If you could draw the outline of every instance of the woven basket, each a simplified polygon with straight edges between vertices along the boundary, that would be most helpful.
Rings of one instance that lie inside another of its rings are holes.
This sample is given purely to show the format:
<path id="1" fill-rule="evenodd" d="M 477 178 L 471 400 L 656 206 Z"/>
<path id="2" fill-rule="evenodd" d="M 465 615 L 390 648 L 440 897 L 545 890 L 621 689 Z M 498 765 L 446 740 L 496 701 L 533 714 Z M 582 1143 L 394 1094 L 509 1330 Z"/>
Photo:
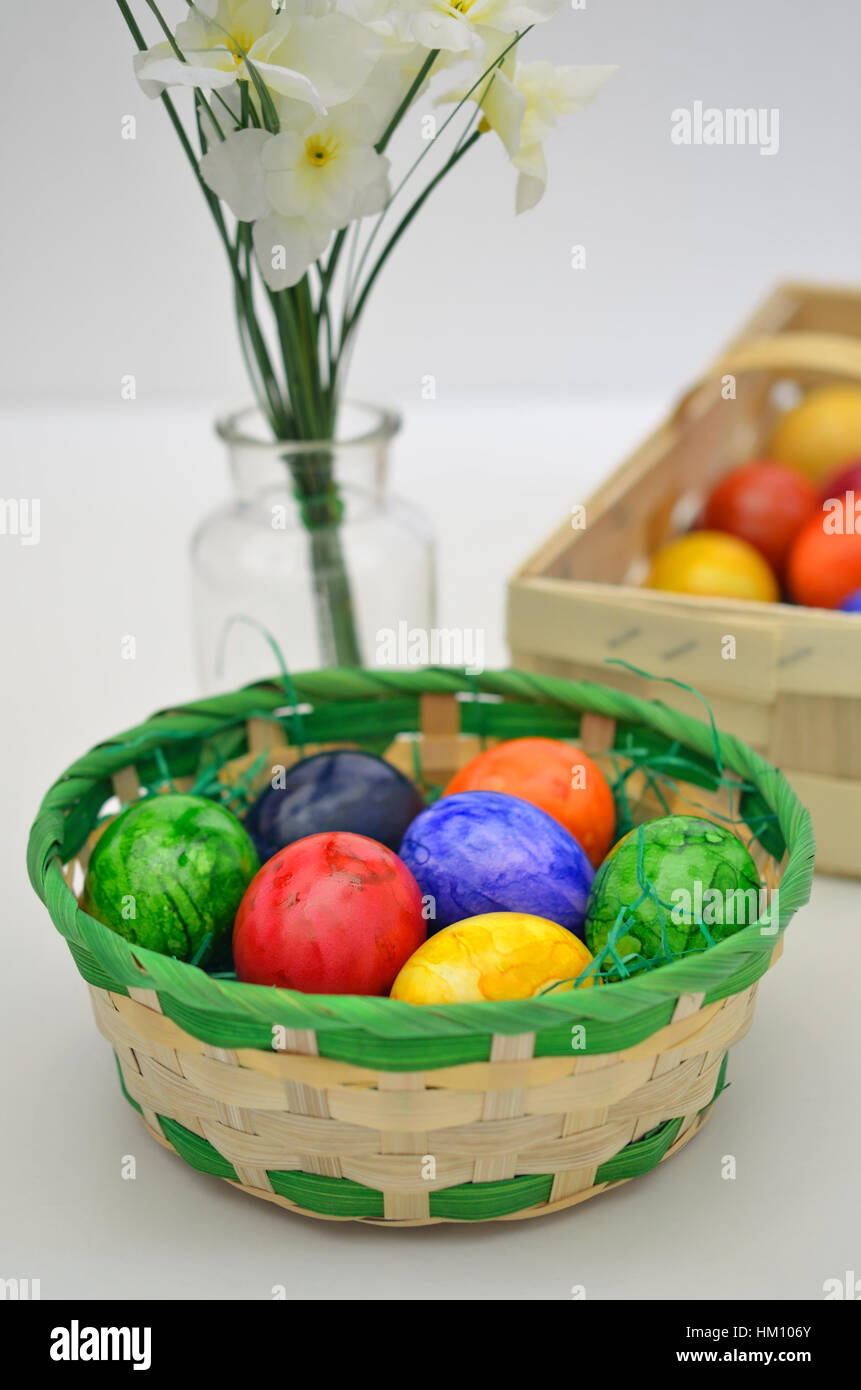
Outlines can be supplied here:
<path id="1" fill-rule="evenodd" d="M 659 704 L 596 685 L 505 671 L 476 676 L 436 669 L 406 674 L 332 670 L 296 677 L 286 709 L 284 686 L 273 681 L 166 711 L 100 745 L 69 768 L 48 792 L 30 833 L 30 876 L 89 986 L 98 1026 L 115 1050 L 124 1092 L 153 1136 L 195 1167 L 275 1204 L 308 1215 L 395 1225 L 537 1216 L 564 1208 L 645 1172 L 679 1150 L 699 1130 L 723 1084 L 728 1050 L 750 1027 L 758 980 L 779 955 L 784 927 L 809 895 L 814 849 L 809 817 L 781 774 L 737 740 Z M 113 795 L 128 803 L 146 788 L 201 786 L 201 775 L 251 792 L 279 765 L 324 746 L 365 746 L 437 786 L 488 743 L 525 734 L 574 739 L 617 776 L 623 770 L 633 820 L 676 811 L 705 814 L 733 796 L 738 825 L 769 885 L 779 884 L 779 924 L 747 926 L 718 946 L 611 985 L 522 1001 L 420 1007 L 384 998 L 308 995 L 214 978 L 201 969 L 132 945 L 79 910 L 76 898 L 99 817 Z"/>

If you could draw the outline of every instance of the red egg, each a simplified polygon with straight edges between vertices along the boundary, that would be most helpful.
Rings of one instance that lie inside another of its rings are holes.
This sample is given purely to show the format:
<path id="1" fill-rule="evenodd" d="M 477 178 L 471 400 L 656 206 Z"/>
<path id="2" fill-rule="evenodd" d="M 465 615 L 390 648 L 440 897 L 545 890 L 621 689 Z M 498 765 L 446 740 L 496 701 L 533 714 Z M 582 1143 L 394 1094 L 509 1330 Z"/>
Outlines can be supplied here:
<path id="1" fill-rule="evenodd" d="M 704 514 L 704 526 L 708 529 L 722 531 L 746 541 L 759 551 L 776 572 L 780 572 L 791 544 L 806 521 L 817 508 L 819 501 L 815 487 L 793 467 L 768 460 L 754 460 L 732 470 L 719 481 L 707 501 Z"/>
<path id="2" fill-rule="evenodd" d="M 308 836 L 279 851 L 255 876 L 242 899 L 234 925 L 233 948 L 237 980 L 315 993 L 386 995 L 404 963 L 427 937 L 420 889 L 409 869 L 392 851 L 370 838 L 347 832 L 328 832 Z"/>
<path id="3" fill-rule="evenodd" d="M 832 476 L 822 490 L 821 499 L 823 503 L 833 498 L 840 498 L 848 492 L 854 492 L 856 498 L 861 498 L 861 459 L 856 459 L 851 462 L 838 473 Z"/>
<path id="4" fill-rule="evenodd" d="M 853 508 L 842 505 L 820 512 L 809 520 L 794 542 L 787 563 L 787 581 L 790 592 L 797 603 L 812 607 L 835 608 L 857 588 L 861 586 L 861 518 L 856 518 Z"/>

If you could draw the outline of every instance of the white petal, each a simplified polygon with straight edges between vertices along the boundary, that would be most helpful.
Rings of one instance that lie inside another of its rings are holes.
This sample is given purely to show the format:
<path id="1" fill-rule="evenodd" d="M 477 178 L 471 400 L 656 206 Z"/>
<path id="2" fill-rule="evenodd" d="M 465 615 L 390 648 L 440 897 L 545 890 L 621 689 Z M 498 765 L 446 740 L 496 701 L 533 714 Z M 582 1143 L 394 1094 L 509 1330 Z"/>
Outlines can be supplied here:
<path id="1" fill-rule="evenodd" d="M 286 219 L 304 218 L 308 206 L 309 198 L 306 182 L 297 177 L 296 169 L 302 166 L 304 151 L 303 141 L 299 133 L 293 130 L 283 131 L 272 137 L 263 152 L 264 187 L 270 208 Z"/>
<path id="2" fill-rule="evenodd" d="M 165 42 L 145 51 L 136 53 L 133 58 L 133 68 L 140 87 L 144 95 L 150 98 L 158 98 L 164 90 L 165 82 L 148 76 L 153 66 L 159 62 L 166 56 L 170 56 L 171 52 L 169 45 Z"/>
<path id="3" fill-rule="evenodd" d="M 474 22 L 487 24 L 503 32 L 511 34 L 524 29 L 533 24 L 546 21 L 562 8 L 563 0 L 479 0 L 474 6 L 471 16 Z"/>
<path id="4" fill-rule="evenodd" d="M 307 269 L 325 250 L 331 235 L 329 230 L 299 218 L 284 218 L 273 214 L 255 222 L 253 232 L 254 246 L 261 272 L 267 285 L 275 291 L 298 284 Z"/>
<path id="5" fill-rule="evenodd" d="M 282 85 L 275 76 L 276 70 L 303 75 L 315 90 L 321 110 L 349 99 L 361 88 L 383 50 L 383 41 L 366 27 L 343 15 L 331 14 L 317 17 L 304 16 L 292 21 L 285 32 L 283 26 L 260 39 L 251 55 L 267 73 L 267 84 L 287 96 L 301 96 L 295 88 Z"/>
<path id="6" fill-rule="evenodd" d="M 388 173 L 388 167 L 381 171 L 362 189 L 357 193 L 352 215 L 355 219 L 381 212 L 390 197 L 390 187 Z"/>
<path id="7" fill-rule="evenodd" d="M 414 16 L 412 28 L 414 39 L 427 49 L 440 49 L 457 53 L 471 53 L 478 58 L 483 51 L 483 43 L 468 22 L 430 9 Z"/>
<path id="8" fill-rule="evenodd" d="M 332 14 L 315 19 L 308 18 L 296 21 L 291 30 L 289 42 L 297 67 L 311 77 L 328 107 L 350 99 L 360 90 L 383 51 L 384 45 L 381 39 L 366 27 L 343 15 Z"/>
<path id="9" fill-rule="evenodd" d="M 515 205 L 517 214 L 530 210 L 542 199 L 545 190 L 547 178 L 546 165 L 541 146 L 533 146 L 527 168 L 521 166 L 516 189 Z"/>
<path id="10" fill-rule="evenodd" d="M 235 15 L 235 27 L 240 32 L 255 34 L 264 34 L 276 21 L 276 15 L 272 0 L 245 0 L 237 7 Z"/>
<path id="11" fill-rule="evenodd" d="M 207 185 L 226 202 L 239 221 L 250 222 L 269 213 L 270 205 L 264 189 L 264 169 L 261 156 L 265 147 L 274 137 L 267 131 L 251 128 L 232 133 L 223 141 L 213 147 L 201 161 L 200 170 Z"/>
<path id="12" fill-rule="evenodd" d="M 474 94 L 476 98 L 480 98 L 482 110 L 488 122 L 501 140 L 510 158 L 516 154 L 520 144 L 521 129 L 526 108 L 526 96 L 501 72 L 496 72 Z"/>
<path id="13" fill-rule="evenodd" d="M 352 188 L 348 221 L 381 211 L 389 196 L 389 175 L 390 163 L 387 157 L 381 156 L 370 146 L 356 148 L 351 158 L 347 174 Z"/>
<path id="14" fill-rule="evenodd" d="M 232 57 L 221 50 L 212 50 L 203 56 L 207 62 L 182 62 L 174 56 L 170 46 L 166 43 L 136 56 L 133 61 L 136 74 L 142 89 L 147 96 L 159 96 L 165 87 L 178 85 L 196 87 L 209 90 L 230 86 L 235 81 L 236 71 Z"/>
<path id="15" fill-rule="evenodd" d="M 277 95 L 296 100 L 309 104 L 317 115 L 324 115 L 327 108 L 322 96 L 314 84 L 306 74 L 289 68 L 252 58 L 254 69 L 268 88 Z"/>
<path id="16" fill-rule="evenodd" d="M 617 65 L 595 65 L 591 66 L 570 66 L 559 69 L 564 105 L 560 103 L 560 109 L 569 112 L 580 112 L 589 106 L 610 76 L 617 71 Z"/>
<path id="17" fill-rule="evenodd" d="M 186 17 L 176 27 L 175 34 L 178 44 L 184 53 L 188 48 L 199 47 L 224 41 L 224 35 L 216 26 L 219 9 L 219 0 L 196 0 L 195 4 L 189 7 Z M 227 19 L 228 15 L 223 15 L 222 19 Z"/>

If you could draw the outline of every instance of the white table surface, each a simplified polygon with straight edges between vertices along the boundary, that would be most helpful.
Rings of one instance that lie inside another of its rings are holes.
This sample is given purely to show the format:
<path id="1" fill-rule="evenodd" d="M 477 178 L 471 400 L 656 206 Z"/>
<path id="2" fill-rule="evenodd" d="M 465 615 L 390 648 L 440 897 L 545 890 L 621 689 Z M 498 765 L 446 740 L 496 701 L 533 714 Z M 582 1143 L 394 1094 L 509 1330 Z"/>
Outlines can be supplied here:
<path id="1" fill-rule="evenodd" d="M 209 430 L 211 408 L 153 409 L 131 402 L 111 410 L 7 415 L 2 419 L 0 496 L 41 498 L 41 542 L 34 547 L 0 534 L 5 794 L 0 805 L 5 900 L 0 1005 L 3 1136 L 0 1142 L 0 1277 L 40 1278 L 42 1296 L 266 1299 L 278 1283 L 295 1299 L 568 1299 L 573 1285 L 584 1285 L 587 1298 L 822 1298 L 824 1281 L 861 1268 L 858 1000 L 861 971 L 861 884 L 823 877 L 788 932 L 784 959 L 762 983 L 753 1032 L 731 1053 L 727 1089 L 698 1139 L 652 1174 L 546 1221 L 392 1231 L 295 1217 L 195 1173 L 148 1138 L 118 1089 L 113 1057 L 92 1022 L 85 987 L 23 873 L 26 833 L 41 796 L 58 772 L 95 742 L 170 702 L 195 696 L 186 586 L 186 544 L 194 523 L 227 492 L 224 463 Z M 634 397 L 557 402 L 412 405 L 398 456 L 394 487 L 425 505 L 440 532 L 441 624 L 486 627 L 488 666 L 504 662 L 503 595 L 506 575 L 658 418 L 664 401 Z M 121 660 L 120 642 L 127 633 L 137 637 L 137 660 Z M 137 1179 L 123 1181 L 120 1162 L 130 1153 L 137 1158 Z M 721 1179 L 722 1157 L 737 1158 L 736 1180 Z"/>

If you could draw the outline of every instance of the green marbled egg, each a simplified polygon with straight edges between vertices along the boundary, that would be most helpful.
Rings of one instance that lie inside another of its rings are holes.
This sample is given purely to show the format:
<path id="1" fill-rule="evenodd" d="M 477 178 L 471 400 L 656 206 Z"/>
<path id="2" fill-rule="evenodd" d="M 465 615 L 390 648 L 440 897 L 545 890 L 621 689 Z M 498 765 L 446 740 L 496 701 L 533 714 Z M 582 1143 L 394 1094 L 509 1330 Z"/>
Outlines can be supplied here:
<path id="1" fill-rule="evenodd" d="M 708 947 L 708 936 L 716 944 L 758 918 L 760 877 L 749 851 L 732 832 L 720 824 L 699 817 L 674 815 L 653 820 L 629 832 L 610 852 L 597 871 L 590 893 L 585 924 L 585 941 L 595 955 L 606 945 L 617 920 L 620 929 L 614 942 L 617 955 L 665 960 Z"/>
<path id="2" fill-rule="evenodd" d="M 207 956 L 230 934 L 243 892 L 260 866 L 252 840 L 238 819 L 219 803 L 197 796 L 178 794 L 149 796 L 126 809 L 106 828 L 93 849 L 81 900 L 82 909 L 135 944 L 187 961 L 195 957 L 208 934 L 213 938 Z"/>

